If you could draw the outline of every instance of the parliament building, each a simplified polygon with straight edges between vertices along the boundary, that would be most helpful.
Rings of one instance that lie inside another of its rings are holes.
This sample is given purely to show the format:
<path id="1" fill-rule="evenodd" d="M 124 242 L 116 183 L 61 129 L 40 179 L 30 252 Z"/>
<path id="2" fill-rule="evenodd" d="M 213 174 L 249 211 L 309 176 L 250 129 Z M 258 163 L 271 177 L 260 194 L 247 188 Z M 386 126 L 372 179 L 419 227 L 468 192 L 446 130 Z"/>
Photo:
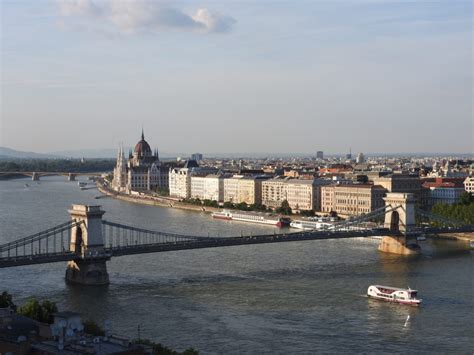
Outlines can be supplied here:
<path id="1" fill-rule="evenodd" d="M 158 150 L 152 151 L 147 141 L 145 140 L 143 131 L 142 130 L 141 140 L 135 145 L 134 150 L 129 152 L 128 160 L 126 161 L 122 145 L 119 148 L 112 184 L 112 188 L 119 192 L 130 193 L 133 191 L 141 191 L 154 190 L 157 188 L 169 188 L 169 167 L 162 167 L 159 159 Z"/>

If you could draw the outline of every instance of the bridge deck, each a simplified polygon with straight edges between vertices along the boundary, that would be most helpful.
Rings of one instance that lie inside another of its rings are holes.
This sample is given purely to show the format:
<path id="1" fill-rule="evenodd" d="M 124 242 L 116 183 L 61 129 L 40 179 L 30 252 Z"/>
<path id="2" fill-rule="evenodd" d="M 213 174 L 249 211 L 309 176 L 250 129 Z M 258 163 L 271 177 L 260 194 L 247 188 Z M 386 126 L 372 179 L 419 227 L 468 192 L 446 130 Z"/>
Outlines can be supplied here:
<path id="1" fill-rule="evenodd" d="M 169 241 L 157 243 L 148 243 L 106 247 L 103 254 L 107 259 L 114 256 L 120 256 L 171 251 L 247 245 L 316 240 L 341 239 L 376 236 L 381 235 L 390 235 L 389 231 L 371 230 L 353 230 L 349 231 L 306 231 L 283 234 L 264 235 L 220 238 L 202 237 L 195 239 Z M 0 258 L 0 268 L 47 263 L 60 262 L 68 261 L 78 259 L 84 259 L 86 260 L 94 258 L 83 258 L 82 255 L 69 251 L 64 252 L 50 253 L 42 254 Z M 455 228 L 427 228 L 419 229 L 415 234 L 429 234 L 452 233 L 474 232 L 474 225 Z"/>
<path id="2" fill-rule="evenodd" d="M 0 268 L 19 266 L 31 265 L 47 263 L 61 262 L 74 260 L 77 256 L 77 254 L 67 251 L 69 252 L 54 253 L 50 253 L 41 255 L 33 255 L 13 257 L 7 258 L 0 258 Z"/>

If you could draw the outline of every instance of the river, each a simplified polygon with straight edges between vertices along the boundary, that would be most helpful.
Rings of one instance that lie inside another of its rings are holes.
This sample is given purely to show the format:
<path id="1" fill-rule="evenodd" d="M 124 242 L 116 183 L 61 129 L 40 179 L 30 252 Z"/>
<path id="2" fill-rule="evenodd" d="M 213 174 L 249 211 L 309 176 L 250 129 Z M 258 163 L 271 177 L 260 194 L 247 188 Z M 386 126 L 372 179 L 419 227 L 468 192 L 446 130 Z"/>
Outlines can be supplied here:
<path id="1" fill-rule="evenodd" d="M 203 353 L 236 353 L 393 352 L 452 352 L 473 353 L 474 315 L 473 253 L 451 254 L 426 254 L 413 258 L 385 255 L 377 251 L 377 240 L 356 238 L 348 240 L 328 240 L 256 245 L 160 253 L 113 258 L 108 264 L 111 284 L 104 287 L 86 287 L 66 285 L 64 281 L 65 263 L 60 263 L 0 269 L 0 291 L 8 290 L 20 304 L 29 297 L 47 298 L 56 302 L 61 310 L 77 311 L 99 323 L 109 320 L 115 333 L 136 337 L 149 338 L 178 350 L 193 347 Z M 69 220 L 67 210 L 72 203 L 100 204 L 106 212 L 105 219 L 156 230 L 201 235 L 221 236 L 245 233 L 273 233 L 273 227 L 213 220 L 205 213 L 133 204 L 108 198 L 93 199 L 100 194 L 94 189 L 81 191 L 76 182 L 67 182 L 64 177 L 45 177 L 38 183 L 25 179 L 0 181 L 0 243 L 4 243 Z M 424 305 L 419 308 L 390 304 L 368 299 L 364 296 L 369 284 L 385 284 L 393 286 L 417 288 Z"/>

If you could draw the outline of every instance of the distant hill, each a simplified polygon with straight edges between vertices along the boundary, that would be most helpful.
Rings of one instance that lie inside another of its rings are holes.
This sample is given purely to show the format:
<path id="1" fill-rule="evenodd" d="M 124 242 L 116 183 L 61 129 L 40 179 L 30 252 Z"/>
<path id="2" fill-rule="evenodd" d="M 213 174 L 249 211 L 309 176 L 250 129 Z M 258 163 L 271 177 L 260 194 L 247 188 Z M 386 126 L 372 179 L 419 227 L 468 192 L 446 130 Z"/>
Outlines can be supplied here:
<path id="1" fill-rule="evenodd" d="M 64 157 L 58 155 L 52 154 L 46 154 L 31 152 L 20 151 L 5 147 L 0 147 L 0 159 L 10 159 L 14 158 L 19 159 L 47 159 L 62 158 Z"/>
<path id="2" fill-rule="evenodd" d="M 116 148 L 114 149 L 106 148 L 104 149 L 89 149 L 75 150 L 55 151 L 50 154 L 59 155 L 68 158 L 117 158 L 118 149 Z M 165 152 L 159 152 L 160 158 L 173 157 L 177 155 L 171 155 Z M 124 152 L 127 157 L 129 151 L 134 149 L 131 147 L 124 147 Z"/>
<path id="3" fill-rule="evenodd" d="M 70 158 L 74 159 L 87 158 L 116 158 L 117 154 L 117 149 L 87 149 L 56 151 L 49 153 L 40 153 L 20 151 L 5 147 L 0 147 L 0 160 L 11 159 L 66 159 Z M 160 152 L 160 158 L 167 158 L 177 156 L 172 154 Z M 133 148 L 126 147 L 124 150 L 126 155 L 128 155 L 129 150 Z"/>
<path id="4" fill-rule="evenodd" d="M 67 158 L 116 158 L 117 154 L 117 149 L 85 149 L 81 150 L 71 150 L 57 151 L 51 152 L 51 154 L 58 155 Z M 124 151 L 128 152 L 128 149 Z"/>

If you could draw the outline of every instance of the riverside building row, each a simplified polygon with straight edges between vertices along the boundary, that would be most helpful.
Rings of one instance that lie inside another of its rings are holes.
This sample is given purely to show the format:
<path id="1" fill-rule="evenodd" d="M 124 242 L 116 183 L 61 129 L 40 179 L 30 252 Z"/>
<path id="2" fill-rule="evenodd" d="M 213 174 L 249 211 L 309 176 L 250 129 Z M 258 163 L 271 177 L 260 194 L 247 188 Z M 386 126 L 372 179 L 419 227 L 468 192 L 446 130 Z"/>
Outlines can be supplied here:
<path id="1" fill-rule="evenodd" d="M 126 160 L 122 146 L 119 151 L 111 187 L 118 192 L 137 195 L 149 191 L 156 191 L 162 194 L 167 192 L 172 199 L 195 199 L 217 201 L 220 205 L 226 202 L 262 205 L 275 209 L 281 206 L 283 201 L 287 201 L 290 207 L 295 211 L 311 210 L 328 213 L 334 211 L 340 214 L 355 215 L 369 212 L 384 205 L 383 196 L 389 192 L 399 192 L 412 193 L 420 207 L 428 209 L 436 203 L 456 203 L 464 191 L 474 192 L 474 182 L 473 177 L 447 176 L 439 177 L 435 176 L 422 178 L 415 174 L 399 173 L 363 170 L 349 164 L 340 164 L 321 167 L 317 170 L 297 169 L 279 169 L 277 165 L 256 166 L 244 167 L 239 160 L 239 174 L 233 169 L 221 164 L 213 164 L 222 168 L 199 166 L 195 159 L 188 160 L 183 167 L 182 162 L 161 162 L 157 150 L 152 151 L 142 132 L 141 139 L 129 153 Z M 450 172 L 450 165 L 446 164 L 446 170 Z M 193 158 L 202 159 L 197 153 Z M 366 159 L 361 155 L 360 162 Z"/>

